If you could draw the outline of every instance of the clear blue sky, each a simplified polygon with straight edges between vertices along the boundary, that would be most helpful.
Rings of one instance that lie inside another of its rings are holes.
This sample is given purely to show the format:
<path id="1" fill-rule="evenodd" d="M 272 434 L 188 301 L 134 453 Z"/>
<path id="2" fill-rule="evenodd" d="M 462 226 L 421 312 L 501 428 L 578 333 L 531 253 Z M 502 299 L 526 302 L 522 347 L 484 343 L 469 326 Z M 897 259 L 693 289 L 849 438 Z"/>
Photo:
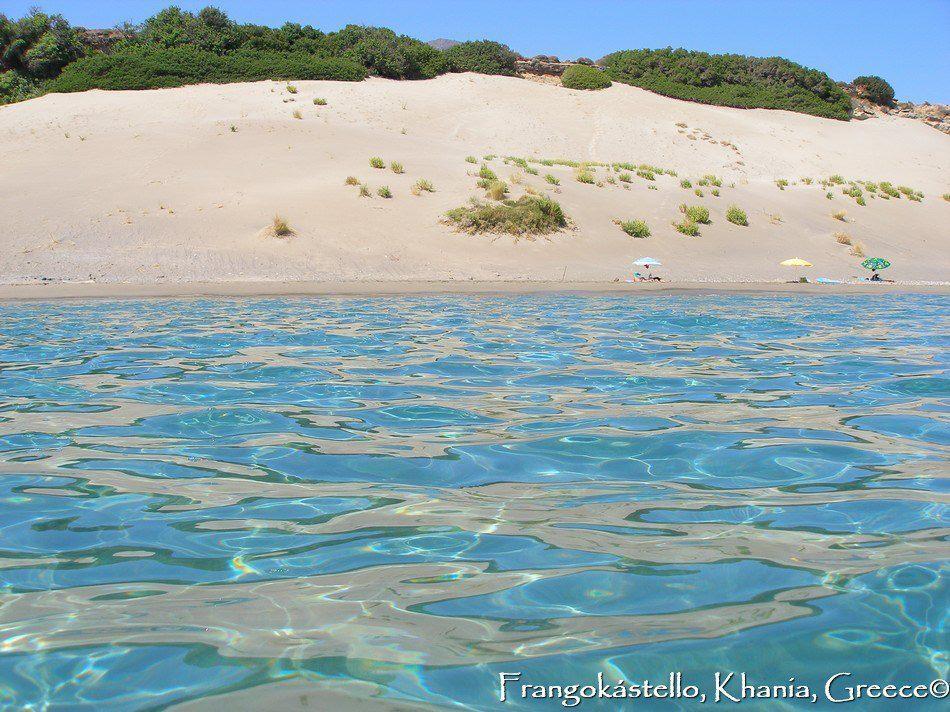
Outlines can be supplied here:
<path id="1" fill-rule="evenodd" d="M 878 74 L 890 81 L 900 99 L 950 103 L 950 0 L 443 0 L 197 0 L 181 0 L 175 4 L 192 10 L 210 3 L 228 12 L 236 21 L 275 25 L 290 20 L 332 31 L 348 23 L 381 25 L 424 40 L 442 37 L 461 40 L 491 38 L 505 43 L 525 55 L 555 54 L 563 58 L 598 57 L 618 49 L 676 46 L 713 52 L 732 52 L 761 56 L 779 55 L 828 72 L 835 80 L 849 80 L 860 74 Z M 17 17 L 37 3 L 46 11 L 63 13 L 71 22 L 89 27 L 110 27 L 126 21 L 137 22 L 170 4 L 172 0 L 0 0 L 0 12 Z"/>

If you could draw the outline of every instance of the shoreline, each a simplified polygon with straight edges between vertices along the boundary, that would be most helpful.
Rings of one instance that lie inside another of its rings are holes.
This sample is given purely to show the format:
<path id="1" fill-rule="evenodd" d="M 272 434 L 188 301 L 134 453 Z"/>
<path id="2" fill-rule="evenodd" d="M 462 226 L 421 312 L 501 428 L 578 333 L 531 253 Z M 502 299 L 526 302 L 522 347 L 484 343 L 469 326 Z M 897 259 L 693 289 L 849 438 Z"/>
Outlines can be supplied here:
<path id="1" fill-rule="evenodd" d="M 143 283 L 62 282 L 21 284 L 0 284 L 0 301 L 35 301 L 52 300 L 232 297 L 329 296 L 388 296 L 442 294 L 467 294 L 498 295 L 543 293 L 612 294 L 713 294 L 718 293 L 831 295 L 852 294 L 950 294 L 950 283 L 928 284 L 864 283 L 825 285 L 812 283 L 776 282 L 671 282 L 657 283 L 541 281 L 408 280 L 404 281 L 288 281 Z"/>

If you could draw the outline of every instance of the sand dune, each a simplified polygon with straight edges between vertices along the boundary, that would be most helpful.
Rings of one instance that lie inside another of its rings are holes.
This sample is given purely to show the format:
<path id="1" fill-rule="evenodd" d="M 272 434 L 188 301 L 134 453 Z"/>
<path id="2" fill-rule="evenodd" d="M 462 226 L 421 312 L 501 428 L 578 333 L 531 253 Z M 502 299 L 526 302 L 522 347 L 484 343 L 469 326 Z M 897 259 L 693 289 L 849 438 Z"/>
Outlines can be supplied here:
<path id="1" fill-rule="evenodd" d="M 891 258 L 890 277 L 907 282 L 950 282 L 950 203 L 940 197 L 950 189 L 948 137 L 913 120 L 888 117 L 846 123 L 779 111 L 726 109 L 677 101 L 624 85 L 591 94 L 517 79 L 463 74 L 414 83 L 373 79 L 360 83 L 296 82 L 296 96 L 275 82 L 148 91 L 53 95 L 0 109 L 0 284 L 34 283 L 41 280 L 152 283 L 289 281 L 536 280 L 607 282 L 630 275 L 629 261 L 646 254 L 664 261 L 663 274 L 677 281 L 775 281 L 797 276 L 777 262 L 799 255 L 816 264 L 808 275 L 847 280 L 861 274 L 860 261 L 832 236 L 839 230 L 864 244 L 867 254 Z M 481 194 L 465 156 L 488 154 L 646 163 L 676 170 L 679 175 L 599 187 L 577 183 L 570 168 L 537 166 L 542 174 L 533 177 L 497 158 L 489 164 L 503 179 L 518 174 L 522 184 L 511 186 L 515 198 L 528 186 L 557 198 L 573 221 L 573 229 L 538 240 L 459 234 L 439 221 L 445 211 Z M 833 175 L 910 185 L 926 193 L 923 202 L 872 199 L 862 208 L 836 188 L 830 201 L 820 185 L 803 185 L 799 178 Z M 681 202 L 708 206 L 713 220 L 695 239 L 680 235 L 671 226 Z M 679 186 L 680 177 L 695 180 L 710 172 L 722 177 L 721 197 L 699 197 Z M 614 218 L 647 220 L 653 236 L 631 239 L 612 222 Z M 261 234 L 276 212 L 285 217 L 298 235 L 278 240 Z M 750 227 L 732 226 L 723 215 L 731 203 L 747 210 Z M 404 163 L 404 175 L 370 168 L 371 155 Z M 351 174 L 368 183 L 375 197 L 363 198 L 343 180 Z M 409 190 L 420 177 L 433 181 L 437 192 L 413 196 Z M 557 189 L 543 182 L 548 171 L 562 180 Z M 387 184 L 395 196 L 387 201 L 374 194 Z M 835 210 L 847 211 L 847 224 L 830 217 Z M 795 183 L 780 191 L 773 182 L 781 177 Z"/>

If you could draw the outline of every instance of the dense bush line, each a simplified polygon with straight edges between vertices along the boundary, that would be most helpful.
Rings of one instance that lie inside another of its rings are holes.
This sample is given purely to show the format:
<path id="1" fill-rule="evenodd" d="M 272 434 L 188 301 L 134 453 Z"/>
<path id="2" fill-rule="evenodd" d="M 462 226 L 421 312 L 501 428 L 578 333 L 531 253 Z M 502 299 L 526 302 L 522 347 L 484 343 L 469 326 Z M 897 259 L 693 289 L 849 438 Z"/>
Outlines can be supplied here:
<path id="1" fill-rule="evenodd" d="M 199 83 L 222 83 L 279 79 L 360 81 L 367 75 L 364 67 L 350 60 L 318 57 L 301 53 L 242 50 L 221 55 L 190 47 L 156 48 L 144 46 L 129 48 L 111 55 L 100 54 L 87 56 L 69 65 L 61 75 L 49 84 L 48 89 L 55 92 L 72 92 L 100 89 L 118 90 L 175 87 Z"/>
<path id="2" fill-rule="evenodd" d="M 278 28 L 233 22 L 225 13 L 210 6 L 194 14 L 171 6 L 137 26 L 124 28 L 126 38 L 109 48 L 106 55 L 83 44 L 83 35 L 60 16 L 33 11 L 16 22 L 0 14 L 0 104 L 21 100 L 48 91 L 74 91 L 94 87 L 120 89 L 173 86 L 205 81 L 222 82 L 272 78 L 357 80 L 369 74 L 395 79 L 425 79 L 453 71 L 515 76 L 517 55 L 504 45 L 489 40 L 464 42 L 442 52 L 417 39 L 383 28 L 352 25 L 327 33 L 305 24 L 287 23 Z M 613 52 L 604 59 L 606 73 L 582 64 L 568 69 L 563 78 L 565 86 L 586 89 L 604 88 L 612 79 L 677 98 L 732 107 L 783 109 L 838 119 L 850 118 L 850 102 L 844 91 L 825 74 L 780 58 L 756 58 L 739 55 L 720 55 L 669 49 Z M 855 85 L 871 99 L 885 104 L 893 100 L 893 89 L 883 80 L 874 76 L 855 79 Z"/>
<path id="3" fill-rule="evenodd" d="M 610 78 L 672 97 L 704 103 L 743 108 L 784 109 L 823 117 L 848 120 L 851 112 L 850 99 L 844 91 L 823 72 L 806 68 L 782 58 L 758 58 L 732 54 L 717 55 L 669 48 L 660 50 L 631 50 L 612 53 L 603 60 Z"/>

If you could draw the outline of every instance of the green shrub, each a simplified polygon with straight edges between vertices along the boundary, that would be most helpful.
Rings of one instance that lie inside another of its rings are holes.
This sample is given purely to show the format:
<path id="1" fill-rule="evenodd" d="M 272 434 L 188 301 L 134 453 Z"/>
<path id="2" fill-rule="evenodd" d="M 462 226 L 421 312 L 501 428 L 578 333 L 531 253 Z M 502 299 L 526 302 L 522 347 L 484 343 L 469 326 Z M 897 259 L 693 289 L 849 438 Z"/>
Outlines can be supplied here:
<path id="1" fill-rule="evenodd" d="M 726 218 L 728 222 L 742 226 L 748 226 L 748 220 L 747 215 L 744 210 L 735 205 L 731 205 L 726 212 Z"/>
<path id="2" fill-rule="evenodd" d="M 560 185 L 560 179 L 556 177 L 551 174 L 546 174 L 545 179 L 548 183 L 555 186 Z"/>
<path id="3" fill-rule="evenodd" d="M 834 174 L 828 178 L 828 182 L 832 184 L 840 185 L 845 183 L 845 179 L 839 174 Z"/>
<path id="4" fill-rule="evenodd" d="M 704 176 L 704 178 L 708 184 L 717 187 L 722 187 L 722 181 L 716 176 L 712 174 L 708 174 Z"/>
<path id="5" fill-rule="evenodd" d="M 429 180 L 425 179 L 420 179 L 414 184 L 413 188 L 415 191 L 422 192 L 435 192 L 434 186 Z"/>
<path id="6" fill-rule="evenodd" d="M 287 85 L 286 89 L 287 89 L 288 93 L 292 94 L 294 95 L 298 93 L 298 90 L 296 86 L 292 85 Z"/>
<path id="7" fill-rule="evenodd" d="M 489 204 L 474 202 L 470 205 L 451 210 L 446 214 L 448 221 L 454 224 L 460 230 L 471 233 L 496 232 L 518 235 L 527 234 L 549 234 L 567 226 L 567 220 L 560 205 L 552 199 L 546 197 L 524 196 L 516 200 L 506 200 L 500 203 Z"/>
<path id="8" fill-rule="evenodd" d="M 404 168 L 401 163 L 393 160 L 390 164 L 391 171 L 395 174 L 400 174 L 404 173 Z"/>
<path id="9" fill-rule="evenodd" d="M 442 53 L 421 41 L 404 35 L 399 35 L 387 28 L 348 25 L 339 31 L 322 36 L 316 35 L 310 43 L 318 53 L 348 59 L 364 67 L 371 74 L 393 79 L 427 79 L 449 71 L 449 65 Z"/>
<path id="10" fill-rule="evenodd" d="M 703 191 L 698 188 L 694 189 L 694 194 L 698 197 L 703 197 L 704 195 Z"/>
<path id="11" fill-rule="evenodd" d="M 385 161 L 379 157 L 372 157 L 369 162 L 372 167 L 376 169 L 385 169 L 386 165 Z"/>
<path id="12" fill-rule="evenodd" d="M 852 83 L 858 95 L 872 102 L 880 105 L 889 106 L 893 103 L 895 94 L 893 87 L 885 80 L 879 76 L 871 75 L 869 76 L 861 76 L 854 79 Z"/>
<path id="13" fill-rule="evenodd" d="M 457 72 L 474 72 L 483 74 L 515 76 L 516 72 L 515 65 L 518 55 L 513 52 L 506 46 L 496 42 L 485 40 L 464 42 L 453 46 L 446 50 L 443 54 L 450 71 Z"/>
<path id="14" fill-rule="evenodd" d="M 327 104 L 327 100 L 323 98 L 314 98 L 313 100 L 313 104 L 317 106 L 326 106 Z"/>
<path id="15" fill-rule="evenodd" d="M 39 94 L 39 86 L 26 77 L 15 71 L 7 71 L 0 74 L 0 105 L 26 100 Z"/>
<path id="16" fill-rule="evenodd" d="M 708 208 L 701 206 L 688 206 L 685 204 L 681 204 L 679 208 L 681 213 L 683 213 L 690 222 L 705 224 L 710 224 L 710 216 Z"/>
<path id="17" fill-rule="evenodd" d="M 841 87 L 823 72 L 806 68 L 780 57 L 760 58 L 732 54 L 718 55 L 669 48 L 658 50 L 631 50 L 611 53 L 603 59 L 611 79 L 677 98 L 709 104 L 747 108 L 783 109 L 831 118 L 847 120 L 851 117 L 850 99 Z"/>
<path id="18" fill-rule="evenodd" d="M 775 183 L 779 188 L 780 190 L 784 190 L 789 184 L 787 180 L 785 179 L 779 179 L 775 181 Z"/>
<path id="19" fill-rule="evenodd" d="M 695 223 L 688 220 L 683 221 L 678 223 L 674 222 L 673 225 L 678 232 L 688 236 L 695 236 L 699 235 L 699 228 Z"/>
<path id="20" fill-rule="evenodd" d="M 49 83 L 48 90 L 56 92 L 75 92 L 93 89 L 132 90 L 172 87 L 201 83 L 221 83 L 255 81 L 277 78 L 291 78 L 301 80 L 326 80 L 359 81 L 365 78 L 366 71 L 356 63 L 341 59 L 313 57 L 301 54 L 243 51 L 221 56 L 188 47 L 178 47 L 170 49 L 156 49 L 145 47 L 132 47 L 112 54 L 98 54 L 87 56 L 67 66 L 61 75 Z"/>
<path id="21" fill-rule="evenodd" d="M 359 187 L 359 197 L 372 197 L 368 187 L 365 183 L 361 183 Z"/>
<path id="22" fill-rule="evenodd" d="M 624 232 L 630 236 L 636 238 L 643 238 L 650 237 L 651 233 L 647 224 L 641 220 L 633 220 L 631 221 L 618 221 L 617 223 Z"/>
<path id="23" fill-rule="evenodd" d="M 377 191 L 377 195 L 383 198 L 388 199 L 393 197 L 390 188 L 387 186 L 381 186 Z"/>
<path id="24" fill-rule="evenodd" d="M 681 179 L 680 184 L 681 188 L 687 189 L 692 188 L 692 183 L 687 179 Z"/>
<path id="25" fill-rule="evenodd" d="M 618 175 L 618 179 L 622 182 L 626 183 L 630 183 L 632 179 L 631 174 L 627 172 L 623 172 Z"/>
<path id="26" fill-rule="evenodd" d="M 857 205 L 862 206 L 866 206 L 866 202 L 864 197 L 862 196 L 858 196 L 855 201 Z"/>
<path id="27" fill-rule="evenodd" d="M 642 168 L 637 171 L 637 175 L 642 178 L 649 181 L 655 181 L 655 175 L 651 170 Z"/>
<path id="28" fill-rule="evenodd" d="M 279 215 L 275 215 L 267 232 L 273 237 L 291 237 L 295 235 L 295 231 L 289 225 L 286 220 Z"/>
<path id="29" fill-rule="evenodd" d="M 946 201 L 950 202 L 950 193 L 946 193 L 942 195 L 942 199 L 945 201 Z"/>
<path id="30" fill-rule="evenodd" d="M 466 156 L 465 161 L 472 164 L 476 164 L 477 160 L 475 156 Z"/>
<path id="31" fill-rule="evenodd" d="M 19 20 L 11 20 L 0 13 L 0 76 L 11 70 L 29 84 L 54 77 L 68 64 L 84 54 L 85 48 L 77 31 L 60 15 L 48 15 L 35 9 Z M 17 100 L 9 88 L 20 81 L 14 77 L 5 77 L 6 90 L 0 87 L 0 102 Z M 15 95 L 22 96 L 29 93 L 19 88 Z"/>
<path id="32" fill-rule="evenodd" d="M 575 175 L 577 181 L 582 183 L 589 184 L 594 184 L 595 182 L 594 175 L 588 168 L 585 167 L 578 169 Z"/>
<path id="33" fill-rule="evenodd" d="M 561 77 L 562 85 L 570 89 L 587 90 L 598 90 L 610 87 L 612 83 L 605 72 L 595 67 L 581 64 L 576 64 L 567 68 L 563 73 Z"/>

